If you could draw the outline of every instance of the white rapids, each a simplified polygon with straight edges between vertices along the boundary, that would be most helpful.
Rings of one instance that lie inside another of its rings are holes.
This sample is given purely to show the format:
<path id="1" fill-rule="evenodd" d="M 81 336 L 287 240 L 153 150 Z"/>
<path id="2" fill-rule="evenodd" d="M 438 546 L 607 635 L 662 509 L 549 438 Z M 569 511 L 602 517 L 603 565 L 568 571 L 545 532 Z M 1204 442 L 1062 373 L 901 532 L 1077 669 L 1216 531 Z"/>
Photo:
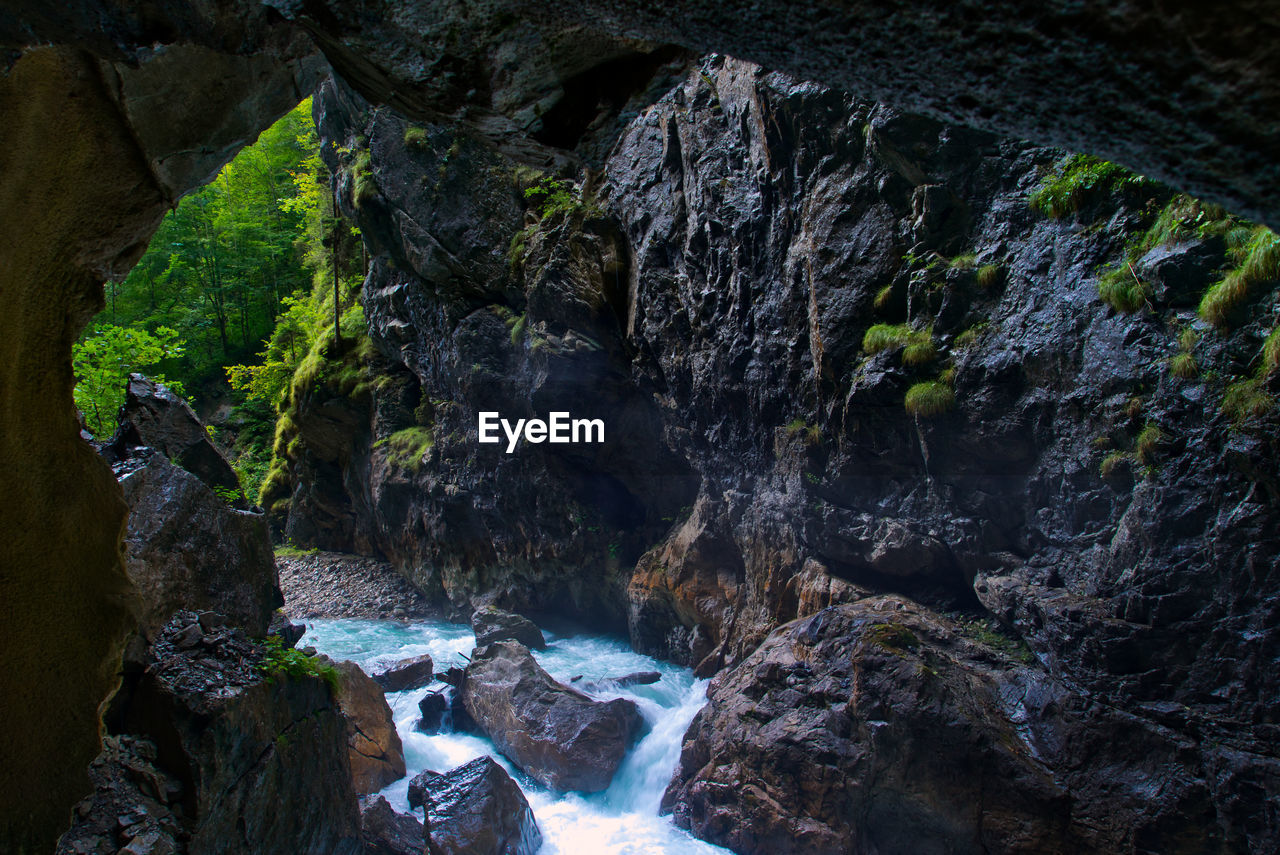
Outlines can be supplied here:
<path id="1" fill-rule="evenodd" d="M 526 795 L 544 838 L 539 855 L 724 855 L 729 851 L 697 840 L 658 814 L 660 800 L 677 763 L 683 733 L 705 702 L 706 680 L 695 680 L 689 670 L 633 652 L 621 641 L 584 634 L 556 634 L 544 631 L 549 648 L 533 652 L 540 665 L 562 683 L 581 674 L 583 683 L 640 671 L 658 671 L 663 676 L 657 683 L 591 693 L 596 699 L 627 698 L 637 703 L 650 729 L 626 757 L 608 790 L 599 794 L 553 793 L 518 771 L 487 738 L 456 732 L 427 735 L 413 729 L 419 718 L 418 703 L 430 689 L 387 694 L 403 745 L 409 775 L 381 792 L 398 812 L 409 812 L 407 797 L 408 780 L 425 768 L 441 772 L 488 753 L 511 773 Z M 432 620 L 408 623 L 367 620 L 308 620 L 308 631 L 298 646 L 311 645 L 336 660 L 350 659 L 369 671 L 410 656 L 430 653 L 437 671 L 464 663 L 475 642 L 468 627 Z"/>

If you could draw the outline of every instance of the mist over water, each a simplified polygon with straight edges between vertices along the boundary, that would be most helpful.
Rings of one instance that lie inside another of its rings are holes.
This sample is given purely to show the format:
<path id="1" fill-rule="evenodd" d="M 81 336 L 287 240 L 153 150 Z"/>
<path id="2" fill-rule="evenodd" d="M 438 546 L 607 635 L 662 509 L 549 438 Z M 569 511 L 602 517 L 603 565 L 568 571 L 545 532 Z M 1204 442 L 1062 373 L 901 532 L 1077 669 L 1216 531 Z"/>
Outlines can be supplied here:
<path id="1" fill-rule="evenodd" d="M 695 839 L 658 814 L 660 800 L 674 770 L 685 730 L 705 701 L 706 680 L 694 680 L 690 670 L 635 653 L 619 640 L 584 634 L 557 634 L 544 630 L 549 648 L 533 653 L 540 665 L 558 680 L 584 690 L 597 699 L 627 698 L 637 704 L 650 729 L 628 754 L 607 791 L 591 795 L 553 793 L 517 770 L 486 737 L 454 732 L 426 735 L 413 729 L 420 716 L 418 703 L 430 688 L 387 694 L 404 750 L 409 775 L 381 791 L 396 810 L 408 813 L 408 781 L 424 768 L 442 772 L 487 753 L 511 773 L 527 797 L 544 837 L 540 855 L 710 855 L 729 851 Z M 358 620 L 312 620 L 300 646 L 310 644 L 336 660 L 350 659 L 369 671 L 401 659 L 426 653 L 432 656 L 437 673 L 453 665 L 464 666 L 475 640 L 468 626 L 430 621 L 407 623 Z M 658 683 L 597 691 L 587 683 L 640 671 L 658 671 L 662 676 Z"/>

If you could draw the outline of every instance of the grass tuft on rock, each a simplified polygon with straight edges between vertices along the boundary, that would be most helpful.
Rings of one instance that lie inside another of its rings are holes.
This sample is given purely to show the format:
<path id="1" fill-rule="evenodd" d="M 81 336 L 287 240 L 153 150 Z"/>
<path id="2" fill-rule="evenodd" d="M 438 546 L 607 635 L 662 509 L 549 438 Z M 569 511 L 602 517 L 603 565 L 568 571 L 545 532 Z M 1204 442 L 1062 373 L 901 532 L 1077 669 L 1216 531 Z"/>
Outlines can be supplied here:
<path id="1" fill-rule="evenodd" d="M 1194 356 L 1188 352 L 1183 352 L 1172 357 L 1169 361 L 1170 371 L 1172 375 L 1182 379 L 1195 379 L 1199 374 L 1199 366 Z"/>
<path id="2" fill-rule="evenodd" d="M 1222 408 L 1227 417 L 1238 424 L 1250 419 L 1265 416 L 1275 408 L 1275 400 L 1266 388 L 1264 378 L 1255 377 L 1239 381 L 1228 386 L 1223 399 Z"/>
<path id="3" fill-rule="evenodd" d="M 1138 277 L 1131 263 L 1126 260 L 1119 265 L 1103 273 L 1098 279 L 1098 292 L 1100 298 L 1118 312 L 1129 314 L 1137 311 L 1147 304 L 1152 294 L 1152 287 Z"/>
<path id="4" fill-rule="evenodd" d="M 908 413 L 915 417 L 930 418 L 944 414 L 954 406 L 955 396 L 953 389 L 942 381 L 932 380 L 914 384 L 906 394 L 904 405 Z"/>

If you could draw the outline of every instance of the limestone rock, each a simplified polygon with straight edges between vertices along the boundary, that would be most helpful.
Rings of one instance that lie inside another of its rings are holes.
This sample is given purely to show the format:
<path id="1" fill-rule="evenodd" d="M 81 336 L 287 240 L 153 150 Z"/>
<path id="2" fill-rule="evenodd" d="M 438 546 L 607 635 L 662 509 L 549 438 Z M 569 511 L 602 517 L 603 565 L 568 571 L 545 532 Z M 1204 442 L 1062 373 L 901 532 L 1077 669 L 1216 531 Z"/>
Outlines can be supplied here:
<path id="1" fill-rule="evenodd" d="M 407 772 L 401 742 L 383 691 L 356 663 L 344 661 L 333 664 L 338 676 L 337 698 L 339 706 L 347 721 L 346 743 L 348 747 L 352 780 L 357 794 L 372 793 L 403 777 Z"/>
<path id="2" fill-rule="evenodd" d="M 952 622 L 900 597 L 876 597 L 827 609 L 779 628 L 749 657 L 714 681 L 707 705 L 690 726 L 664 807 L 698 836 L 745 854 L 843 851 L 993 853 L 1041 853 L 1229 850 L 1201 819 L 1212 811 L 1210 786 L 1199 773 L 1192 740 L 1154 722 L 1094 704 L 1049 675 L 1005 638 Z M 1150 798 L 1144 777 L 1129 774 L 1136 767 L 1168 771 L 1161 797 Z"/>
<path id="3" fill-rule="evenodd" d="M 644 729 L 644 720 L 634 703 L 620 698 L 601 704 L 551 678 L 536 662 L 527 649 L 515 642 L 498 642 L 476 650 L 467 669 L 460 697 L 467 712 L 507 757 L 530 776 L 554 790 L 596 792 L 606 789 L 625 755 Z"/>
<path id="4" fill-rule="evenodd" d="M 482 756 L 442 774 L 428 771 L 420 774 L 410 784 L 409 796 L 410 806 L 422 806 L 429 821 L 431 846 L 437 851 L 451 855 L 536 855 L 542 843 L 542 835 L 524 794 L 503 768 L 489 756 Z"/>
<path id="5" fill-rule="evenodd" d="M 211 488 L 233 497 L 232 502 L 242 510 L 245 506 L 237 474 L 211 440 L 205 427 L 185 401 L 163 386 L 137 373 L 131 374 L 126 385 L 126 399 L 119 413 L 119 426 L 114 436 L 103 448 L 103 455 L 112 463 L 122 462 L 133 456 L 136 449 L 144 447 L 153 449 L 176 465 L 195 475 Z"/>
<path id="6" fill-rule="evenodd" d="M 531 621 L 519 615 L 490 606 L 479 609 L 471 615 L 471 625 L 476 638 L 476 647 L 485 646 L 496 641 L 515 641 L 531 649 L 542 649 L 546 647 L 545 639 L 538 627 Z"/>
<path id="7" fill-rule="evenodd" d="M 429 692 L 419 703 L 421 717 L 415 727 L 419 731 L 426 733 L 438 733 L 443 726 L 446 713 L 450 712 L 451 700 L 444 692 Z"/>

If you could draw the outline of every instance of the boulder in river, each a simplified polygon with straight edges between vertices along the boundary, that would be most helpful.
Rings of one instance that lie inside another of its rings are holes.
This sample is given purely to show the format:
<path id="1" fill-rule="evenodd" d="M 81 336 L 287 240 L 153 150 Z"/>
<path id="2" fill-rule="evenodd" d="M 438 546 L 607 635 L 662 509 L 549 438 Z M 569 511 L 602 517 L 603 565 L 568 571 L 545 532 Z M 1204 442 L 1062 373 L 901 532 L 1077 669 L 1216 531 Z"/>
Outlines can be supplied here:
<path id="1" fill-rule="evenodd" d="M 423 824 L 411 815 L 397 813 L 383 796 L 365 796 L 360 799 L 361 819 L 361 836 L 364 846 L 364 855 L 422 855 L 426 845 L 426 835 Z"/>
<path id="2" fill-rule="evenodd" d="M 445 716 L 451 705 L 449 697 L 443 691 L 429 692 L 419 702 L 421 717 L 416 727 L 419 731 L 430 734 L 438 733 L 443 726 Z"/>
<path id="3" fill-rule="evenodd" d="M 622 698 L 600 703 L 555 680 L 540 667 L 525 646 L 512 642 L 498 642 L 476 650 L 467 669 L 460 696 L 467 712 L 507 757 L 533 778 L 554 790 L 596 792 L 606 789 L 629 748 L 641 734 L 645 722 L 635 704 Z"/>
<path id="4" fill-rule="evenodd" d="M 499 641 L 516 641 L 531 649 L 544 649 L 546 645 L 545 639 L 540 630 L 533 622 L 522 616 L 489 606 L 477 610 L 471 617 L 471 625 L 476 637 L 476 646 L 480 647 Z"/>
<path id="5" fill-rule="evenodd" d="M 391 711 L 382 690 L 356 663 L 344 661 L 333 664 L 338 676 L 338 703 L 347 720 L 347 738 L 352 778 L 357 794 L 373 793 L 407 774 L 401 739 L 396 731 Z"/>
<path id="6" fill-rule="evenodd" d="M 455 855 L 535 855 L 542 843 L 542 835 L 526 798 L 510 775 L 492 757 L 482 756 L 443 774 L 427 771 L 415 777 L 409 787 L 409 802 L 412 807 L 422 806 L 428 819 L 430 850 Z"/>
<path id="7" fill-rule="evenodd" d="M 395 662 L 384 670 L 371 675 L 374 681 L 386 692 L 406 691 L 424 687 L 433 680 L 433 661 L 429 655 L 424 654 Z"/>

